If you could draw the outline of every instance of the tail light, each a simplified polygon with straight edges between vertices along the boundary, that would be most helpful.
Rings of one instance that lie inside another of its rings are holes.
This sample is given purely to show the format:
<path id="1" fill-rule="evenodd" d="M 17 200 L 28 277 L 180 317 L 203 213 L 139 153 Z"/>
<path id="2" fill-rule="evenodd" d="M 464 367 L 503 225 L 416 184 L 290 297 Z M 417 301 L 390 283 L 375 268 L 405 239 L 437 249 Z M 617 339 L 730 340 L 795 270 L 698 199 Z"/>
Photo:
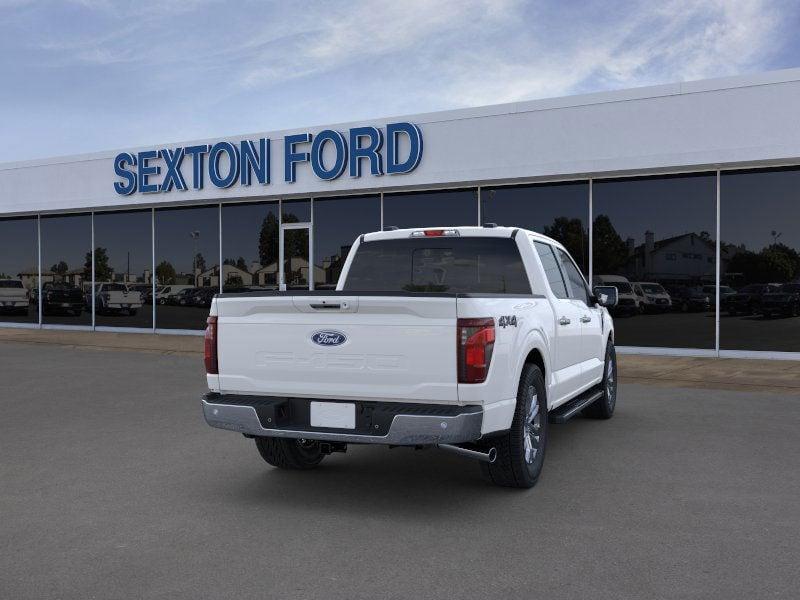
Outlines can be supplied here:
<path id="1" fill-rule="evenodd" d="M 207 326 L 205 331 L 204 344 L 204 357 L 205 367 L 207 374 L 218 374 L 217 333 L 217 316 L 209 316 L 207 320 Z"/>
<path id="2" fill-rule="evenodd" d="M 495 338 L 494 318 L 459 318 L 457 322 L 458 377 L 459 383 L 481 383 L 485 381 L 489 370 Z"/>

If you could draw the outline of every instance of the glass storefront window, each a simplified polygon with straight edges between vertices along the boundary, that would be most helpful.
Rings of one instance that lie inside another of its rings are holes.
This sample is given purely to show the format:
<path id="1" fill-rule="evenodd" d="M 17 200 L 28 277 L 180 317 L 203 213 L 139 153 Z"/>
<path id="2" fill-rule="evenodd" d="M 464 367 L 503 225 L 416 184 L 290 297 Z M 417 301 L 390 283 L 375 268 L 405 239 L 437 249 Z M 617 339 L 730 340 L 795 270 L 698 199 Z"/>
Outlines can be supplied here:
<path id="1" fill-rule="evenodd" d="M 307 199 L 299 200 L 284 200 L 281 202 L 282 208 L 282 223 L 295 223 L 299 222 L 306 223 L 311 221 L 311 202 Z"/>
<path id="2" fill-rule="evenodd" d="M 41 217 L 42 287 L 42 322 L 46 324 L 55 324 L 92 326 L 91 306 L 92 254 L 91 242 L 92 228 L 92 218 L 90 214 L 50 216 Z"/>
<path id="3" fill-rule="evenodd" d="M 447 226 L 478 226 L 477 188 L 465 190 L 455 190 L 389 194 L 384 194 L 384 216 L 383 223 L 384 227 L 395 226 L 403 228 Z"/>
<path id="4" fill-rule="evenodd" d="M 151 210 L 102 213 L 94 213 L 95 256 L 95 326 L 122 327 L 152 328 L 152 215 Z"/>
<path id="5" fill-rule="evenodd" d="M 204 329 L 212 296 L 220 291 L 219 256 L 219 206 L 208 206 L 170 209 L 159 209 L 155 210 L 156 292 L 156 327 L 162 329 Z"/>
<path id="6" fill-rule="evenodd" d="M 613 285 L 619 290 L 619 303 L 615 310 L 616 345 L 715 349 L 715 304 L 714 287 L 716 279 L 716 174 L 706 174 L 593 181 L 593 285 Z"/>
<path id="7" fill-rule="evenodd" d="M 0 251 L 0 322 L 38 323 L 38 303 L 36 299 L 38 291 L 38 226 L 36 217 L 0 219 L 0 240 L 2 240 L 2 251 Z"/>
<path id="8" fill-rule="evenodd" d="M 279 231 L 277 202 L 254 203 L 222 205 L 222 221 L 223 291 L 230 292 L 247 289 L 266 289 L 273 290 L 278 289 Z"/>
<path id="9" fill-rule="evenodd" d="M 783 351 L 800 352 L 800 168 L 753 171 L 722 172 L 720 185 L 721 219 L 720 224 L 721 242 L 720 349 L 727 350 Z"/>
<path id="10" fill-rule="evenodd" d="M 546 235 L 562 243 L 567 248 L 588 280 L 589 236 L 588 226 L 589 220 L 589 182 L 569 182 L 563 183 L 487 188 L 481 188 L 481 223 L 495 223 L 502 226 L 516 226 Z"/>
<path id="11" fill-rule="evenodd" d="M 357 196 L 353 197 L 314 199 L 314 288 L 322 290 L 335 288 L 345 260 L 355 239 L 361 234 L 380 230 L 380 196 Z"/>

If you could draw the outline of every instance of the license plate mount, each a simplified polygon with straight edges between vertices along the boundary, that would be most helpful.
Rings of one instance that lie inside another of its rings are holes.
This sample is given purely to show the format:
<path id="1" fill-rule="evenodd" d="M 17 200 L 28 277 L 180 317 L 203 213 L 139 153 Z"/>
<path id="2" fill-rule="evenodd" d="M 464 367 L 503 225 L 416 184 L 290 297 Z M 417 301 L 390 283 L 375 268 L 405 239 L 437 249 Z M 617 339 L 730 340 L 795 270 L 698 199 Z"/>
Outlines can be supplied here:
<path id="1" fill-rule="evenodd" d="M 326 402 L 312 401 L 310 405 L 310 426 L 315 427 L 341 429 L 355 429 L 355 403 L 333 402 Z"/>

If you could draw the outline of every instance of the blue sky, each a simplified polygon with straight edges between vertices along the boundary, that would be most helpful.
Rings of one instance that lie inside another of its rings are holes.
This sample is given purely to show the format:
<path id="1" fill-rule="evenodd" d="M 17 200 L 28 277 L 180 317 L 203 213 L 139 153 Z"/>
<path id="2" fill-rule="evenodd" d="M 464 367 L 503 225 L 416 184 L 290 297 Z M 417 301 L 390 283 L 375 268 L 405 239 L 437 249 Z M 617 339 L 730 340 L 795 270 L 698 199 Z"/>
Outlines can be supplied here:
<path id="1" fill-rule="evenodd" d="M 231 1 L 184 0 L 171 2 L 91 0 L 48 2 L 0 0 L 0 99 L 2 139 L 0 162 L 289 128 L 654 84 L 800 66 L 800 4 L 795 0 L 676 0 L 613 2 L 482 0 L 352 0 L 339 2 Z"/>

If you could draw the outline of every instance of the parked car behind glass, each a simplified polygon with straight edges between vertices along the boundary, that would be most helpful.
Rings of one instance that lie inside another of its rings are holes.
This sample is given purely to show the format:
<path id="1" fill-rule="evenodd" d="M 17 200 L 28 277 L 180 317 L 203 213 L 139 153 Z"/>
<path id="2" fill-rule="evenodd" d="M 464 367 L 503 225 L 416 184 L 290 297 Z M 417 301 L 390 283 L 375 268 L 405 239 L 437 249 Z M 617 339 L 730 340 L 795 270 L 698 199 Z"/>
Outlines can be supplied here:
<path id="1" fill-rule="evenodd" d="M 684 312 L 698 312 L 709 311 L 711 308 L 711 300 L 708 294 L 704 293 L 701 287 L 696 287 L 680 286 L 682 287 L 671 288 L 669 292 L 672 299 L 672 304 L 675 309 Z"/>
<path id="2" fill-rule="evenodd" d="M 768 317 L 780 315 L 793 317 L 800 315 L 800 283 L 792 283 L 788 284 L 784 284 L 776 290 L 768 292 L 762 295 L 759 311 L 765 316 Z"/>
<path id="3" fill-rule="evenodd" d="M 725 307 L 732 317 L 740 313 L 748 315 L 757 314 L 760 310 L 762 298 L 765 294 L 778 291 L 779 284 L 750 284 L 739 290 L 736 294 L 731 296 L 726 300 Z"/>

